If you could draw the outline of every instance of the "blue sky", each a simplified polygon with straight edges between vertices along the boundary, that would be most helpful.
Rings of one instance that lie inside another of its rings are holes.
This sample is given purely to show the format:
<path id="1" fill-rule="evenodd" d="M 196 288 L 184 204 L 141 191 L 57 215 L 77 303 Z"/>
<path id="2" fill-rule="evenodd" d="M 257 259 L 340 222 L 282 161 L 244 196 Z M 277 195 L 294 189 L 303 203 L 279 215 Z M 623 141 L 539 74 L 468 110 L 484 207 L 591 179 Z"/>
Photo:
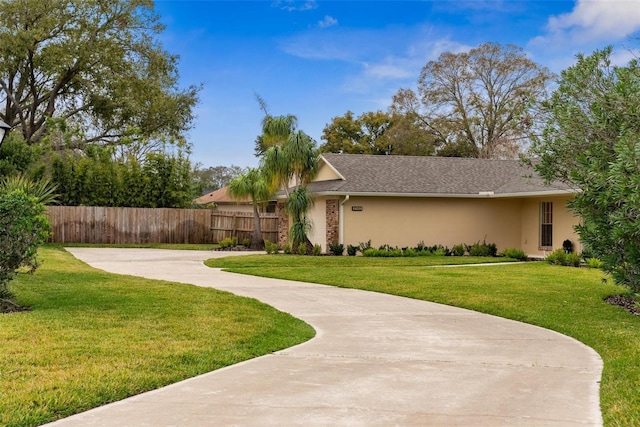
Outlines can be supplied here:
<path id="1" fill-rule="evenodd" d="M 195 112 L 197 117 L 188 139 L 193 145 L 192 160 L 206 166 L 255 166 L 258 162 L 252 153 L 263 115 L 254 95 L 258 94 L 266 101 L 271 115 L 294 114 L 299 118 L 299 127 L 321 144 L 322 129 L 334 117 L 343 115 L 349 110 L 358 115 L 366 111 L 387 110 L 392 96 L 399 88 L 415 88 L 421 68 L 444 51 L 461 52 L 485 42 L 519 45 L 535 61 L 557 73 L 573 63 L 576 53 L 589 53 L 610 44 L 615 47 L 615 60 L 622 64 L 632 57 L 629 49 L 640 49 L 640 0 L 517 1 L 513 0 L 437 1 L 369 1 L 277 0 L 273 1 L 157 0 L 155 7 L 166 27 L 160 39 L 165 49 L 179 56 L 181 85 L 202 84 L 201 101 Z"/>

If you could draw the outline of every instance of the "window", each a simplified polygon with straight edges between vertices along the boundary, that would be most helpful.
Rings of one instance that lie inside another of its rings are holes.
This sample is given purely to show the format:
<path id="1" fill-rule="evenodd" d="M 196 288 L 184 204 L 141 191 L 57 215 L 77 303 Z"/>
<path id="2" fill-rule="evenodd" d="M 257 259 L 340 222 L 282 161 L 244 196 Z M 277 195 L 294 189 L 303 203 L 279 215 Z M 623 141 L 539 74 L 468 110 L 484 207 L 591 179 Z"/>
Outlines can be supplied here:
<path id="1" fill-rule="evenodd" d="M 552 221 L 553 217 L 552 210 L 552 202 L 541 202 L 540 205 L 540 248 L 552 248 Z"/>

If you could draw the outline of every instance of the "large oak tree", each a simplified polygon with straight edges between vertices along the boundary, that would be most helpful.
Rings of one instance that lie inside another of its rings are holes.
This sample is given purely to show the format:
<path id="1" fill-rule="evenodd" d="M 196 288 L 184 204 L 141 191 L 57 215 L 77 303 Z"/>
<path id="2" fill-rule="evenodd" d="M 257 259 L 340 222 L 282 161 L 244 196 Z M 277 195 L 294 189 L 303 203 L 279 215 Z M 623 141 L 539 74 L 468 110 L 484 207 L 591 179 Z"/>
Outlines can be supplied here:
<path id="1" fill-rule="evenodd" d="M 401 89 L 394 98 L 392 110 L 398 114 L 410 114 L 421 121 L 422 126 L 431 133 L 442 155 L 459 155 L 486 158 L 514 158 L 528 142 L 536 122 L 537 111 L 535 107 L 539 101 L 546 98 L 547 85 L 553 76 L 548 70 L 529 59 L 519 47 L 494 43 L 485 43 L 467 52 L 457 53 L 446 52 L 424 66 L 419 79 L 417 93 L 408 89 Z"/>
<path id="2" fill-rule="evenodd" d="M 87 143 L 116 145 L 126 143 L 144 150 L 150 144 L 176 143 L 182 140 L 183 132 L 190 127 L 193 119 L 192 110 L 197 101 L 198 87 L 179 88 L 178 82 L 177 57 L 166 52 L 159 43 L 158 36 L 163 29 L 150 0 L 14 0 L 0 2 L 0 119 L 15 127 L 29 145 L 33 145 L 62 132 L 74 136 L 56 140 L 80 147 Z"/>

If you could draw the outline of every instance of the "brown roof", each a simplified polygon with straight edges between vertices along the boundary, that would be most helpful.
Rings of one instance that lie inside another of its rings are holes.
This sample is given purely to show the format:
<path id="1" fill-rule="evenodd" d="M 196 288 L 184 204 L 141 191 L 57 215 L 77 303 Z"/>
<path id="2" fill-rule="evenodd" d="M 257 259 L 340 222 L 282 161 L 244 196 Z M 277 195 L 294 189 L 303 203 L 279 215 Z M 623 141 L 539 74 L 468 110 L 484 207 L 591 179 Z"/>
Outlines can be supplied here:
<path id="1" fill-rule="evenodd" d="M 545 184 L 532 168 L 521 164 L 519 160 L 500 160 L 464 158 L 337 154 L 325 153 L 321 157 L 345 179 L 314 182 L 309 187 L 312 192 L 330 194 L 360 194 L 470 196 L 506 195 L 515 196 L 536 193 L 564 193 L 573 191 L 562 183 Z"/>
<path id="2" fill-rule="evenodd" d="M 193 203 L 199 205 L 206 205 L 211 203 L 220 204 L 251 204 L 251 199 L 247 197 L 242 199 L 234 199 L 229 195 L 227 191 L 228 187 L 224 187 L 204 195 L 194 200 Z"/>

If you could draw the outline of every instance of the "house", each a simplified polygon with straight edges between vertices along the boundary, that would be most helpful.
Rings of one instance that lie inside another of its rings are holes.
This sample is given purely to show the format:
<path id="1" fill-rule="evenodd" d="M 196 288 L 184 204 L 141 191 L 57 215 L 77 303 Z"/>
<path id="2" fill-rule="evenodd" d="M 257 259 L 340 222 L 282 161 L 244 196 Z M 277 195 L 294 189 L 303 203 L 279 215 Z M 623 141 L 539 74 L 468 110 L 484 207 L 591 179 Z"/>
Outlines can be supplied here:
<path id="1" fill-rule="evenodd" d="M 193 199 L 193 204 L 209 207 L 215 210 L 229 212 L 245 212 L 252 213 L 253 211 L 251 198 L 246 198 L 241 200 L 233 199 L 228 193 L 228 187 L 222 187 L 222 188 L 206 194 L 194 200 Z"/>
<path id="2" fill-rule="evenodd" d="M 374 247 L 386 244 L 401 247 L 414 246 L 421 241 L 428 245 L 442 244 L 449 247 L 461 243 L 471 244 L 477 242 L 495 243 L 499 250 L 512 247 L 521 249 L 531 256 L 543 256 L 551 251 L 562 247 L 563 241 L 569 239 L 580 250 L 578 237 L 573 228 L 580 220 L 567 209 L 567 203 L 576 191 L 563 184 L 545 185 L 531 167 L 523 166 L 518 160 L 500 160 L 457 158 L 336 154 L 322 154 L 320 158 L 319 173 L 308 189 L 315 195 L 315 204 L 310 213 L 312 229 L 309 235 L 312 243 L 321 245 L 326 252 L 329 243 L 357 244 L 371 240 Z M 280 240 L 286 239 L 286 224 L 281 227 Z"/>

